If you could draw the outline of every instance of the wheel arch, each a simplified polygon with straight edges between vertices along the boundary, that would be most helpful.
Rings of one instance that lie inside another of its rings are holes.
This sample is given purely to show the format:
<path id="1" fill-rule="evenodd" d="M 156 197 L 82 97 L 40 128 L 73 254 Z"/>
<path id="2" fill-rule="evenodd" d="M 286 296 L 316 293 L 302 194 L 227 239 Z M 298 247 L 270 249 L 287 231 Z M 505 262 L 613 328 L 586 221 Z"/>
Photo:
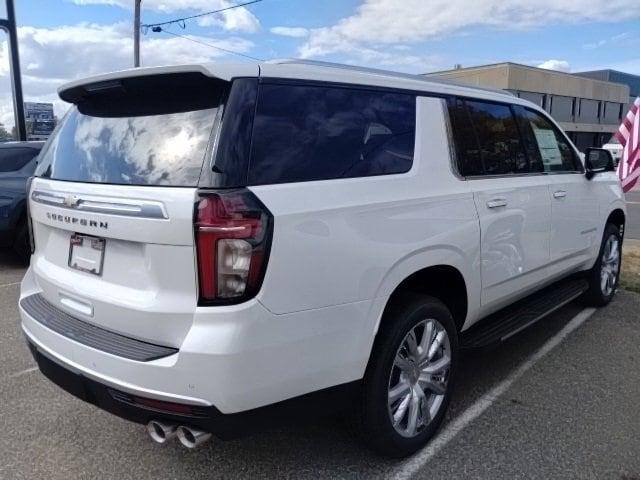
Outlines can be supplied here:
<path id="1" fill-rule="evenodd" d="M 385 314 L 389 309 L 393 305 L 407 292 L 429 295 L 443 302 L 451 313 L 459 331 L 461 330 L 466 320 L 469 309 L 469 295 L 467 283 L 464 276 L 460 270 L 454 266 L 447 264 L 436 264 L 418 270 L 405 277 L 394 289 L 391 293 L 384 308 L 378 329 L 386 322 L 391 321 Z"/>
<path id="2" fill-rule="evenodd" d="M 615 225 L 620 228 L 624 228 L 626 221 L 626 217 L 625 213 L 622 208 L 618 207 L 611 211 L 608 216 L 605 225 L 611 223 Z"/>

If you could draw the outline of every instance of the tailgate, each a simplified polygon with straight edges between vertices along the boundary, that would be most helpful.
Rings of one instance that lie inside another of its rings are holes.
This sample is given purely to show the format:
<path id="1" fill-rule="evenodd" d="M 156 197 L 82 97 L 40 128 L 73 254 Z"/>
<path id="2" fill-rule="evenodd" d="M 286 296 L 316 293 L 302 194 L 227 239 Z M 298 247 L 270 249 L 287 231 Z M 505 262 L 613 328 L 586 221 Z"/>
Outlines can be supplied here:
<path id="1" fill-rule="evenodd" d="M 30 205 L 36 248 L 32 261 L 33 272 L 46 300 L 74 316 L 106 329 L 144 340 L 178 348 L 190 327 L 197 302 L 192 223 L 195 188 L 179 188 L 101 185 L 64 182 L 35 178 L 31 186 Z M 83 245 L 78 245 L 78 239 L 84 239 Z"/>

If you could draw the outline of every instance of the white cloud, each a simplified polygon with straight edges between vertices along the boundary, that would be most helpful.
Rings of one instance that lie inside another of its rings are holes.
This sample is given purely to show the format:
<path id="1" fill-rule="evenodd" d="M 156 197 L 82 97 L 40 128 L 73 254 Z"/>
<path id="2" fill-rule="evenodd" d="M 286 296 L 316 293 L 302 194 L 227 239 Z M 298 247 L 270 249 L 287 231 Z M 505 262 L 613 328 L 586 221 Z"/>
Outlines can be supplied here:
<path id="1" fill-rule="evenodd" d="M 637 45 L 640 39 L 640 37 L 636 36 L 630 32 L 624 32 L 605 39 L 601 39 L 597 41 L 585 44 L 583 48 L 590 50 L 596 49 L 606 46 L 616 45 L 627 46 Z"/>
<path id="2" fill-rule="evenodd" d="M 197 19 L 199 26 L 215 26 L 225 30 L 252 33 L 258 31 L 260 27 L 259 19 L 245 7 L 239 7 Z M 149 10 L 168 14 L 193 10 L 200 12 L 210 11 L 229 7 L 237 4 L 227 0 L 143 0 L 142 5 L 142 17 L 144 23 L 144 11 Z M 78 5 L 111 5 L 132 10 L 133 0 L 71 0 Z"/>
<path id="3" fill-rule="evenodd" d="M 20 27 L 18 32 L 23 79 L 24 100 L 54 102 L 57 115 L 61 115 L 68 106 L 57 98 L 56 89 L 60 84 L 73 79 L 131 67 L 133 58 L 130 25 L 120 23 L 108 25 L 83 23 L 51 28 Z M 141 49 L 142 62 L 144 66 L 169 64 L 210 62 L 223 57 L 234 58 L 222 51 L 181 38 L 156 36 L 142 38 Z M 11 126 L 13 121 L 9 74 L 8 50 L 6 40 L 0 43 L 0 121 Z M 252 42 L 242 38 L 230 37 L 223 40 L 192 35 L 194 39 L 241 53 L 249 51 L 253 46 Z"/>
<path id="4" fill-rule="evenodd" d="M 568 62 L 564 60 L 551 59 L 540 63 L 542 64 L 536 65 L 540 68 L 564 72 L 570 72 L 570 66 Z"/>
<path id="5" fill-rule="evenodd" d="M 273 27 L 269 31 L 273 34 L 290 37 L 299 38 L 303 38 L 309 35 L 309 30 L 305 28 L 299 27 L 290 27 L 279 26 Z"/>
<path id="6" fill-rule="evenodd" d="M 427 2 L 422 0 L 364 0 L 353 15 L 342 19 L 334 25 L 310 30 L 308 41 L 300 47 L 299 54 L 304 57 L 322 56 L 334 53 L 352 51 L 363 46 L 384 45 L 405 42 L 415 42 L 459 31 L 467 27 L 481 26 L 505 29 L 532 28 L 551 24 L 574 23 L 593 21 L 614 21 L 620 18 L 609 15 L 611 11 L 626 11 L 629 18 L 640 16 L 636 0 L 516 0 L 507 2 L 503 0 L 431 0 Z"/>

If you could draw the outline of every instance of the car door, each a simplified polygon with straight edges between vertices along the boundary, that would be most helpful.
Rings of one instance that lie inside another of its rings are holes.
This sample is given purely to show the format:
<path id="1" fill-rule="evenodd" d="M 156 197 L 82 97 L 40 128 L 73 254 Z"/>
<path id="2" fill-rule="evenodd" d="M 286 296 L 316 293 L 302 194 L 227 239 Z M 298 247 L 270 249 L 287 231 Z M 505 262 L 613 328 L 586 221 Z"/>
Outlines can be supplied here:
<path id="1" fill-rule="evenodd" d="M 571 269 L 587 260 L 591 257 L 590 249 L 599 244 L 600 233 L 598 222 L 598 184 L 586 179 L 582 164 L 574 148 L 558 128 L 542 113 L 529 109 L 522 109 L 516 113 L 524 115 L 524 122 L 520 122 L 522 131 L 533 140 L 536 148 L 530 156 L 534 165 L 534 169 L 544 171 L 548 179 L 551 208 L 550 254 L 551 258 L 550 274 L 555 275 Z"/>
<path id="2" fill-rule="evenodd" d="M 457 99 L 451 111 L 452 125 L 456 139 L 458 159 L 462 173 L 470 183 L 480 223 L 481 241 L 482 304 L 485 312 L 511 302 L 545 281 L 550 257 L 551 206 L 547 179 L 543 173 L 531 173 L 527 154 L 511 106 L 505 104 Z"/>

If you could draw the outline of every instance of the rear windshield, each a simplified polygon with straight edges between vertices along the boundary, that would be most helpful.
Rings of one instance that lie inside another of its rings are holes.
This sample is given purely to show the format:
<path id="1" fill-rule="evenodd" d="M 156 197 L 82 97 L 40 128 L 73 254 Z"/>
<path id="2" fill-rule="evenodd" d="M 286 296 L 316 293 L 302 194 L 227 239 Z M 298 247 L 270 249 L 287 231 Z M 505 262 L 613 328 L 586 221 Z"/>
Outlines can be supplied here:
<path id="1" fill-rule="evenodd" d="M 82 101 L 69 112 L 42 154 L 37 175 L 57 180 L 107 184 L 140 185 L 197 186 L 203 164 L 221 93 L 219 89 L 202 90 L 197 88 L 189 98 L 182 101 L 179 94 L 159 89 L 131 94 L 133 88 L 128 85 L 110 96 L 102 95 Z"/>

